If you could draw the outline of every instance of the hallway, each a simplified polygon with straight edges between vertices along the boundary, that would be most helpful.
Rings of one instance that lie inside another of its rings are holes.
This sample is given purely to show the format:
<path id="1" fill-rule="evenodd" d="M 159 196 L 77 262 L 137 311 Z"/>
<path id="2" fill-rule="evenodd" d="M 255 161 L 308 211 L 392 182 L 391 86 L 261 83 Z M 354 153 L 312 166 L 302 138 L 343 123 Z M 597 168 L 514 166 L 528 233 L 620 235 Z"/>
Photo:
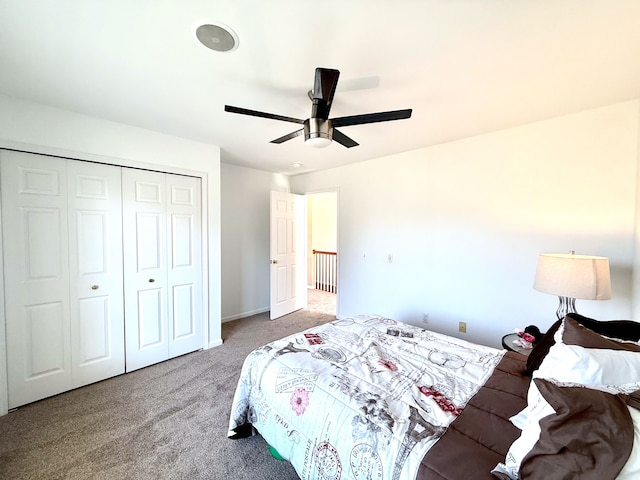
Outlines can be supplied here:
<path id="1" fill-rule="evenodd" d="M 307 310 L 317 311 L 333 315 L 336 315 L 336 294 L 316 289 L 308 289 L 308 303 Z"/>

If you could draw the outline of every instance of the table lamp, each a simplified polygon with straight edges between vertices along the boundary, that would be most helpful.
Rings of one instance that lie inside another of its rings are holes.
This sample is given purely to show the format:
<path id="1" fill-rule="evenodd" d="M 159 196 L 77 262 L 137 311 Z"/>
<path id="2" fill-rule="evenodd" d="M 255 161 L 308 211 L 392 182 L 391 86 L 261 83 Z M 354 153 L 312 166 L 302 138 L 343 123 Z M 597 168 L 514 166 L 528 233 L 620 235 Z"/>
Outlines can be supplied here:
<path id="1" fill-rule="evenodd" d="M 604 300 L 611 298 L 610 270 L 608 258 L 599 256 L 583 255 L 577 255 L 572 251 L 567 254 L 552 254 L 544 253 L 539 255 L 533 288 L 541 292 L 559 296 L 559 306 L 556 312 L 558 320 L 564 318 L 567 313 L 577 313 L 575 307 L 575 299 Z"/>

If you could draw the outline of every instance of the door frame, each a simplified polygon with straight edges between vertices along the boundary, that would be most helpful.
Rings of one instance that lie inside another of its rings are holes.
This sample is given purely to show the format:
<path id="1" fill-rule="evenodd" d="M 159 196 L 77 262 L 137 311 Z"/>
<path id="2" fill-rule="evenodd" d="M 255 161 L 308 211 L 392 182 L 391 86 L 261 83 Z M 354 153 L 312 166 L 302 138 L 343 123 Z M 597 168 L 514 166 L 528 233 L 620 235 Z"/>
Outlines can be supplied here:
<path id="1" fill-rule="evenodd" d="M 212 268 L 213 259 L 210 259 L 210 253 L 215 254 L 214 249 L 210 250 L 208 194 L 209 190 L 209 172 L 193 170 L 162 164 L 152 164 L 134 160 L 105 156 L 82 152 L 13 141 L 0 138 L 0 149 L 29 153 L 124 167 L 197 177 L 201 179 L 202 259 L 202 282 L 203 300 L 202 304 L 203 350 L 223 344 L 221 339 L 210 341 L 210 307 L 219 306 L 220 286 L 214 279 L 209 280 L 209 275 L 213 273 Z M 2 223 L 1 219 L 2 205 L 0 199 L 0 416 L 8 414 L 8 386 L 6 354 L 6 329 L 4 283 L 4 259 L 2 253 Z M 219 245 L 219 239 L 213 239 L 213 246 Z"/>
<path id="2" fill-rule="evenodd" d="M 341 271 L 340 266 L 341 261 L 340 254 L 341 249 L 340 244 L 340 190 L 339 186 L 334 188 L 330 188 L 318 190 L 314 190 L 304 193 L 305 198 L 318 194 L 335 193 L 336 197 L 336 232 L 337 272 L 338 272 L 336 294 L 336 319 L 338 315 L 340 303 L 340 287 L 342 282 L 340 280 Z M 305 243 L 307 251 L 307 257 L 309 254 L 310 248 L 308 236 L 308 226 L 305 227 Z M 307 284 L 307 279 L 305 279 L 305 284 Z"/>

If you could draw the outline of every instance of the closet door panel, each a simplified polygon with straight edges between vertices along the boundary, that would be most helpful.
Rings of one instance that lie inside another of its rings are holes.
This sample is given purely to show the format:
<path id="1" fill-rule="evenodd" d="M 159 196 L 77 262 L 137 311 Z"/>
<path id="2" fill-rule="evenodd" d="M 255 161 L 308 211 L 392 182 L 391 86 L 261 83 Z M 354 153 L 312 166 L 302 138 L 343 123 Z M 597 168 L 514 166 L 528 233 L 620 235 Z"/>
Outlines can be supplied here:
<path id="1" fill-rule="evenodd" d="M 138 307 L 138 319 L 140 319 L 138 326 L 138 333 L 139 339 L 137 347 L 140 350 L 151 349 L 149 348 L 166 346 L 165 335 L 166 328 L 164 324 L 165 316 L 163 310 L 164 296 L 164 292 L 162 288 L 155 288 L 143 290 L 139 292 Z M 161 358 L 166 360 L 166 357 Z"/>
<path id="2" fill-rule="evenodd" d="M 6 327 L 9 406 L 11 408 L 62 392 L 70 388 L 71 383 L 69 295 L 69 268 L 66 160 L 10 151 L 0 151 L 2 197 Z"/>
<path id="3" fill-rule="evenodd" d="M 194 284 L 189 285 L 177 285 L 173 287 L 173 293 L 172 300 L 174 308 L 173 313 L 173 334 L 172 339 L 174 342 L 179 341 L 197 334 L 197 320 L 195 312 L 195 303 Z"/>
<path id="4" fill-rule="evenodd" d="M 169 299 L 170 319 L 170 331 L 169 356 L 173 357 L 203 348 L 202 331 L 202 277 L 201 254 L 201 192 L 200 179 L 175 175 L 166 175 L 169 195 L 167 209 L 170 221 L 168 234 L 169 248 L 168 288 L 172 292 Z"/>
<path id="5" fill-rule="evenodd" d="M 78 302 L 78 316 L 80 320 L 78 331 L 79 348 L 75 365 L 81 369 L 86 368 L 97 362 L 106 361 L 114 357 L 114 350 L 122 349 L 118 342 L 114 342 L 112 338 L 113 327 L 112 322 L 112 307 L 110 299 L 106 296 L 81 299 Z M 124 355 L 120 355 L 117 360 L 120 367 L 116 369 L 117 374 L 124 372 Z"/>
<path id="6" fill-rule="evenodd" d="M 46 284 L 50 281 L 56 282 L 55 287 L 59 290 L 63 285 L 58 281 L 66 276 L 66 267 L 61 260 L 60 254 L 67 250 L 63 244 L 66 239 L 66 233 L 60 230 L 66 225 L 66 213 L 60 207 L 46 208 L 42 207 L 22 206 L 19 211 L 21 218 L 19 222 L 24 228 L 22 232 L 14 232 L 22 235 L 25 242 L 23 252 L 27 270 L 25 280 L 42 289 L 52 286 Z"/>
<path id="7" fill-rule="evenodd" d="M 143 273 L 145 272 L 154 273 L 161 271 L 164 263 L 161 258 L 164 253 L 164 233 L 163 229 L 164 221 L 164 214 L 157 212 L 136 212 L 135 222 L 137 271 Z"/>
<path id="8" fill-rule="evenodd" d="M 40 378 L 64 373 L 66 369 L 65 326 L 64 310 L 62 301 L 35 305 L 29 305 L 25 306 L 26 319 L 24 344 L 25 348 L 25 380 L 29 382 Z"/>
<path id="9" fill-rule="evenodd" d="M 116 375 L 124 373 L 124 332 L 122 226 L 121 167 L 69 160 L 68 170 L 69 200 L 69 235 L 71 284 L 71 322 L 73 386 L 77 387 Z"/>
<path id="10" fill-rule="evenodd" d="M 165 174 L 132 169 L 123 169 L 123 234 L 125 274 L 125 316 L 126 370 L 131 371 L 167 359 L 169 354 L 167 279 L 167 259 L 166 181 Z"/>

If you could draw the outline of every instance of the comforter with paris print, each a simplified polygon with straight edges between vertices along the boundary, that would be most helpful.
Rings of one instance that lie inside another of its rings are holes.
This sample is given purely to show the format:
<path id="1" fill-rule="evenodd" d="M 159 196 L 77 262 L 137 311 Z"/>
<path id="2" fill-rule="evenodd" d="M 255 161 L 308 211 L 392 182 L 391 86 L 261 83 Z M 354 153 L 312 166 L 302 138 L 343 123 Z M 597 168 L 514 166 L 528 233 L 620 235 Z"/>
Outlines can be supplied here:
<path id="1" fill-rule="evenodd" d="M 362 315 L 336 320 L 265 345 L 249 354 L 244 363 L 233 401 L 228 437 L 237 438 L 258 432 L 281 456 L 290 461 L 302 480 L 381 479 L 399 480 L 415 478 L 421 460 L 491 374 L 503 355 L 503 351 L 426 330 L 376 315 Z"/>

